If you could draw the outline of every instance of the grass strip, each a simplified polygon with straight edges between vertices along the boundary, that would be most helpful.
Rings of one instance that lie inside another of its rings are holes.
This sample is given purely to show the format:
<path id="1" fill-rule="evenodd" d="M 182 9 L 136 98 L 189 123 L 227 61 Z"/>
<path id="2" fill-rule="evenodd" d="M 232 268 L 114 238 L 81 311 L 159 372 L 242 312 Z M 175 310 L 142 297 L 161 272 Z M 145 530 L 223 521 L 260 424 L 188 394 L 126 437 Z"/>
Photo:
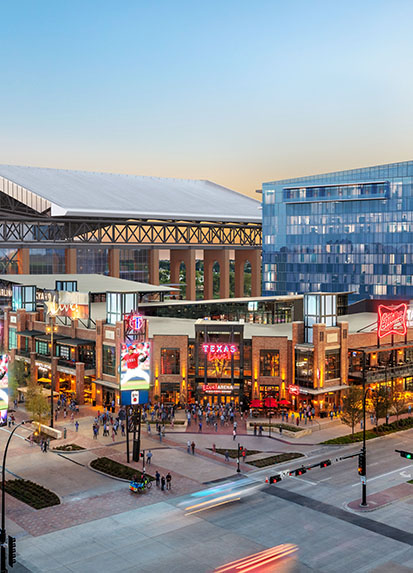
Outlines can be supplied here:
<path id="1" fill-rule="evenodd" d="M 115 477 L 130 480 L 136 475 L 138 480 L 140 479 L 142 474 L 139 470 L 125 465 L 110 459 L 106 457 L 101 457 L 93 460 L 90 465 L 92 468 L 109 475 Z M 152 482 L 155 478 L 147 474 L 146 473 L 146 477 Z"/>
<path id="2" fill-rule="evenodd" d="M 247 463 L 256 467 L 260 468 L 265 467 L 279 463 L 280 463 L 299 458 L 304 456 L 300 453 L 283 453 L 252 461 L 248 461 Z"/>
<path id="3" fill-rule="evenodd" d="M 37 510 L 60 504 L 60 499 L 55 493 L 29 480 L 19 479 L 15 479 L 13 480 L 7 480 L 5 484 L 5 489 L 7 493 Z"/>
<path id="4" fill-rule="evenodd" d="M 413 428 L 413 417 L 409 417 L 387 424 L 383 424 L 373 428 L 366 430 L 366 440 L 367 440 L 386 435 L 411 428 Z M 363 432 L 359 431 L 352 435 L 350 434 L 325 441 L 321 444 L 347 444 L 359 442 L 363 441 Z"/>

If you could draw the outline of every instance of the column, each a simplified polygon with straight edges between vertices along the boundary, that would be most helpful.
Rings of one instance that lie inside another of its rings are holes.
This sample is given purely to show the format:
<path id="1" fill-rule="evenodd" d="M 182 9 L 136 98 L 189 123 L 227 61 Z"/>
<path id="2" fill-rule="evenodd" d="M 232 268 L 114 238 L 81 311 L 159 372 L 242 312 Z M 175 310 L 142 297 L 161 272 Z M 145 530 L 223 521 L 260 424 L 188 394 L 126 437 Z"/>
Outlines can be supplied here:
<path id="1" fill-rule="evenodd" d="M 179 284 L 179 270 L 181 262 L 185 263 L 186 271 L 186 300 L 196 300 L 196 270 L 195 249 L 188 248 L 184 250 L 176 249 L 170 249 L 170 282 L 173 284 Z"/>
<path id="2" fill-rule="evenodd" d="M 120 272 L 120 253 L 119 249 L 111 248 L 108 252 L 109 274 L 109 276 L 115 277 L 119 278 Z"/>
<path id="3" fill-rule="evenodd" d="M 30 274 L 30 252 L 28 248 L 19 248 L 17 252 L 17 256 L 18 274 Z"/>
<path id="4" fill-rule="evenodd" d="M 261 295 L 261 251 L 258 249 L 245 250 L 237 249 L 235 251 L 235 297 L 244 297 L 244 267 L 246 262 L 249 261 L 251 265 L 251 296 L 256 297 Z"/>
<path id="5" fill-rule="evenodd" d="M 85 367 L 84 363 L 78 362 L 76 364 L 76 398 L 79 404 L 82 405 L 84 404 L 84 367 Z"/>
<path id="6" fill-rule="evenodd" d="M 38 373 L 36 363 L 36 352 L 30 352 L 30 378 L 32 383 L 37 383 L 38 376 L 37 375 Z"/>
<path id="7" fill-rule="evenodd" d="M 58 365 L 58 357 L 53 357 L 51 360 L 51 377 L 53 381 L 53 384 L 54 392 L 59 392 L 60 388 L 60 383 L 58 371 L 57 369 Z"/>
<path id="8" fill-rule="evenodd" d="M 149 278 L 149 283 L 155 285 L 159 285 L 159 249 L 151 249 L 148 256 Z"/>
<path id="9" fill-rule="evenodd" d="M 235 251 L 235 297 L 240 298 L 244 297 L 244 266 L 247 259 L 246 251 L 237 249 Z"/>
<path id="10" fill-rule="evenodd" d="M 68 274 L 77 274 L 77 249 L 75 248 L 66 248 L 65 251 L 65 273 Z"/>
<path id="11" fill-rule="evenodd" d="M 229 298 L 229 249 L 209 249 L 204 251 L 204 299 L 208 300 L 213 298 L 213 266 L 215 262 L 218 262 L 220 267 L 220 298 Z"/>

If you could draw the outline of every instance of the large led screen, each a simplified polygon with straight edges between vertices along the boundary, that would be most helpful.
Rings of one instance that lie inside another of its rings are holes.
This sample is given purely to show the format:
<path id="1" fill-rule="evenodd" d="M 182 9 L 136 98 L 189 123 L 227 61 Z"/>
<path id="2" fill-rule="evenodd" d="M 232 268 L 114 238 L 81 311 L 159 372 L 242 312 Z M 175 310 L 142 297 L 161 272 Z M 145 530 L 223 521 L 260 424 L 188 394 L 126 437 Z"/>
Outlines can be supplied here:
<path id="1" fill-rule="evenodd" d="M 0 424 L 7 424 L 8 402 L 8 370 L 9 358 L 7 354 L 3 354 L 5 355 L 0 355 Z"/>
<path id="2" fill-rule="evenodd" d="M 151 346 L 149 342 L 129 342 L 123 344 L 121 348 L 121 373 L 120 380 L 122 405 L 141 404 L 148 402 L 149 398 L 149 394 L 151 366 Z"/>

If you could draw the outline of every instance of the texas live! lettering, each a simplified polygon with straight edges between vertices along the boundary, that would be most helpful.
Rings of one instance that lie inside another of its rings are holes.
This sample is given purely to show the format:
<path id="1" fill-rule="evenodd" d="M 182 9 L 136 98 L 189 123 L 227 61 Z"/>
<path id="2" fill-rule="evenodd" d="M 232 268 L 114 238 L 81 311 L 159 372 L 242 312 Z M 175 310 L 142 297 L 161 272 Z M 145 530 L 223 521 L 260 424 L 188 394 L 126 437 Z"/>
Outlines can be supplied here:
<path id="1" fill-rule="evenodd" d="M 238 351 L 237 345 L 233 344 L 227 345 L 229 344 L 203 344 L 202 346 L 204 353 L 211 357 L 215 357 L 224 356 L 230 358 L 232 354 L 234 354 Z"/>

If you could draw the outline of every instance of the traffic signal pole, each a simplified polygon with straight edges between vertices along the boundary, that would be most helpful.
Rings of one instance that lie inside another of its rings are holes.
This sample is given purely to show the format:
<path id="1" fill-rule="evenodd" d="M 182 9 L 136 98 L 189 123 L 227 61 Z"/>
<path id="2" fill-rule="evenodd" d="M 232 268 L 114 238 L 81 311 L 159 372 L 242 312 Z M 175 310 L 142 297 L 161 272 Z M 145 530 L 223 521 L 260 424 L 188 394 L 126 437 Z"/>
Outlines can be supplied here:
<path id="1" fill-rule="evenodd" d="M 363 353 L 363 417 L 363 439 L 362 454 L 363 458 L 361 478 L 362 490 L 362 499 L 360 505 L 362 507 L 368 507 L 367 498 L 367 490 L 366 467 L 367 463 L 366 448 L 366 399 L 367 393 L 365 381 L 365 353 Z"/>

